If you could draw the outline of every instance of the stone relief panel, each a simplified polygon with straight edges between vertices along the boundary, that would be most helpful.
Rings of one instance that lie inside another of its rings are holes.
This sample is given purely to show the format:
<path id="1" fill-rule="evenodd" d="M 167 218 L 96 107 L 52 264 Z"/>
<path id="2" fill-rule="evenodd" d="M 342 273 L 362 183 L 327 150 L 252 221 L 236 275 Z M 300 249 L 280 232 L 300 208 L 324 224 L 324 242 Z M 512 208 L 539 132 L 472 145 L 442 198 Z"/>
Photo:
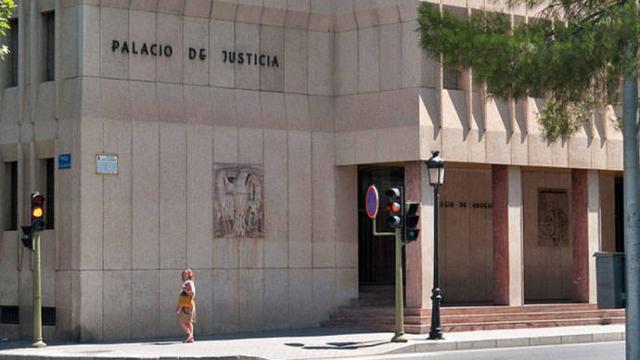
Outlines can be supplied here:
<path id="1" fill-rule="evenodd" d="M 566 247 L 569 243 L 568 239 L 569 219 L 569 198 L 566 190 L 556 190 L 540 189 L 538 192 L 538 246 L 545 247 Z"/>
<path id="2" fill-rule="evenodd" d="M 264 183 L 264 171 L 263 166 L 257 165 L 229 164 L 214 164 L 215 189 L 214 194 L 214 228 L 216 237 L 235 237 L 258 238 L 264 236 L 264 199 L 263 195 Z"/>

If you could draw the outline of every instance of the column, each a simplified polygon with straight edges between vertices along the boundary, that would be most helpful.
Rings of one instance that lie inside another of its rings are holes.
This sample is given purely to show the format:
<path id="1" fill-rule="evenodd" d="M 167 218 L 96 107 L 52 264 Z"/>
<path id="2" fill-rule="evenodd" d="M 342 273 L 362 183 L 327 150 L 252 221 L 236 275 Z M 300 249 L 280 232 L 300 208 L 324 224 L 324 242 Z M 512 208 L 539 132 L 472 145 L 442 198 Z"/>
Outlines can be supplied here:
<path id="1" fill-rule="evenodd" d="M 434 213 L 433 190 L 429 184 L 426 165 L 423 161 L 405 163 L 405 201 L 417 201 L 421 203 L 420 214 L 420 233 L 417 240 L 408 244 L 405 248 L 406 285 L 405 289 L 406 299 L 405 308 L 422 309 L 431 308 L 431 292 L 433 285 L 433 219 Z"/>
<path id="2" fill-rule="evenodd" d="M 597 171 L 590 171 L 582 169 L 572 169 L 571 215 L 571 222 L 573 233 L 572 243 L 573 247 L 572 279 L 573 287 L 573 300 L 582 303 L 596 303 L 595 260 L 592 255 L 599 249 L 599 179 Z"/>
<path id="3" fill-rule="evenodd" d="M 523 231 L 521 169 L 517 167 L 510 167 L 502 165 L 493 165 L 492 170 L 492 188 L 494 243 L 493 250 L 494 284 L 494 304 L 503 305 L 518 306 L 524 304 L 523 287 Z"/>

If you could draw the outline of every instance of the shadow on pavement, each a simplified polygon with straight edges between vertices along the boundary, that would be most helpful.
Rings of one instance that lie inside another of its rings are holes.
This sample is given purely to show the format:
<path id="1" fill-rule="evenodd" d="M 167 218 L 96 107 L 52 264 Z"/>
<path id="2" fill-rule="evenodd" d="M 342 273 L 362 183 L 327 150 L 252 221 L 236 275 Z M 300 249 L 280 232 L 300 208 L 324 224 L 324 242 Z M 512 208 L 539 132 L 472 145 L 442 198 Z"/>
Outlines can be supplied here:
<path id="1" fill-rule="evenodd" d="M 308 350 L 357 350 L 357 349 L 373 347 L 383 345 L 388 343 L 388 341 L 366 341 L 364 342 L 330 342 L 325 345 L 307 345 L 300 343 L 285 343 L 286 346 L 297 347 Z"/>

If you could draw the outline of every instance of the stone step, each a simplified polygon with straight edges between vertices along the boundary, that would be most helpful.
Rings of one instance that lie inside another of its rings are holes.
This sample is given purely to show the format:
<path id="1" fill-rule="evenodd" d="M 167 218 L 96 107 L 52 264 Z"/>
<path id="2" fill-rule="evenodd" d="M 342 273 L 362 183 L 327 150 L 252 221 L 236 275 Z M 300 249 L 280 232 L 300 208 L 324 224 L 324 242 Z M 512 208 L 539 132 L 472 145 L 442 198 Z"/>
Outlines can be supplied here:
<path id="1" fill-rule="evenodd" d="M 471 322 L 478 323 L 516 320 L 519 321 L 542 320 L 567 319 L 595 318 L 624 317 L 625 313 L 624 310 L 581 310 L 577 311 L 565 311 L 543 312 L 519 313 L 480 314 L 460 315 L 441 315 L 442 323 L 451 324 L 467 323 Z M 422 323 L 426 321 L 430 321 L 430 316 L 407 316 L 404 321 L 409 324 Z"/>
<path id="2" fill-rule="evenodd" d="M 444 331 L 465 331 L 499 329 L 525 328 L 624 323 L 625 315 L 624 309 L 606 309 L 598 310 L 594 304 L 553 304 L 549 305 L 528 305 L 517 307 L 498 306 L 442 308 L 442 324 Z M 395 326 L 394 307 L 362 307 L 342 307 L 325 322 L 323 326 L 358 328 L 386 331 L 393 331 Z M 405 313 L 405 331 L 412 333 L 424 333 L 429 331 L 431 318 L 430 309 L 418 311 L 407 309 Z"/>

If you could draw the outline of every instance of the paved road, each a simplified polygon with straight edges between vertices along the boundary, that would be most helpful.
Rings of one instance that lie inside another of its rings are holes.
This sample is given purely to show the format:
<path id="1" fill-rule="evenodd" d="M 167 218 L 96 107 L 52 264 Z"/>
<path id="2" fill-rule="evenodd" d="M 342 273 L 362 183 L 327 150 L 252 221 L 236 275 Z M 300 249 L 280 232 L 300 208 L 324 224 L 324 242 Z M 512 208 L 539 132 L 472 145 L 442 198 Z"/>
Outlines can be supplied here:
<path id="1" fill-rule="evenodd" d="M 565 345 L 543 346 L 520 348 L 492 349 L 434 353 L 428 354 L 415 354 L 393 355 L 361 358 L 357 360 L 461 360 L 557 360 L 624 360 L 625 356 L 625 342 L 608 342 L 606 343 L 600 343 Z"/>

